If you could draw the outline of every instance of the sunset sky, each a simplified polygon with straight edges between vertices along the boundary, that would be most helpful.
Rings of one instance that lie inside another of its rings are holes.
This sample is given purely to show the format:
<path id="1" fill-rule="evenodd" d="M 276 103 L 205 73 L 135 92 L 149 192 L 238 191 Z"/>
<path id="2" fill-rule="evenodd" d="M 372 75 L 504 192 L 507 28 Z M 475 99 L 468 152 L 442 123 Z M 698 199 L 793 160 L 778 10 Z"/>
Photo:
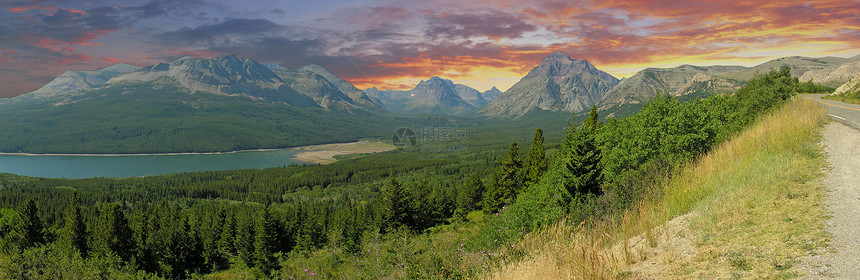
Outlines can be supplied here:
<path id="1" fill-rule="evenodd" d="M 617 0 L 579 1 L 432 0 L 410 1 L 328 0 L 276 0 L 254 1 L 215 0 L 94 1 L 0 0 L 0 97 L 14 96 L 34 90 L 66 70 L 93 70 L 121 62 L 142 66 L 171 61 L 185 55 L 204 58 L 232 54 L 295 68 L 311 63 L 322 65 L 360 88 L 406 89 L 431 76 L 441 76 L 483 91 L 495 86 L 505 91 L 552 51 L 563 51 L 576 59 L 584 59 L 619 78 L 628 76 L 648 66 L 670 67 L 682 64 L 706 65 L 727 64 L 751 66 L 781 56 L 852 56 L 860 54 L 860 1 L 812 1 L 684 0 L 627 1 Z"/>

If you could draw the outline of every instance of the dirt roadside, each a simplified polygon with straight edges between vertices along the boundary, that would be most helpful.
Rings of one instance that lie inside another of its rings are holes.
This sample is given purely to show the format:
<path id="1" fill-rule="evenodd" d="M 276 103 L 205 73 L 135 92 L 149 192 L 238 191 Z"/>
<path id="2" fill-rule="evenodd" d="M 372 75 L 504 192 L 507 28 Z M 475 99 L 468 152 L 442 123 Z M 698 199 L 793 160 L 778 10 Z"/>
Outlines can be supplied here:
<path id="1" fill-rule="evenodd" d="M 831 122 L 822 130 L 823 138 L 822 143 L 827 153 L 827 160 L 832 169 L 822 182 L 828 187 L 827 203 L 832 216 L 826 223 L 825 229 L 832 234 L 831 248 L 826 252 L 805 258 L 796 268 L 805 275 L 803 279 L 860 279 L 860 132 L 839 122 Z"/>

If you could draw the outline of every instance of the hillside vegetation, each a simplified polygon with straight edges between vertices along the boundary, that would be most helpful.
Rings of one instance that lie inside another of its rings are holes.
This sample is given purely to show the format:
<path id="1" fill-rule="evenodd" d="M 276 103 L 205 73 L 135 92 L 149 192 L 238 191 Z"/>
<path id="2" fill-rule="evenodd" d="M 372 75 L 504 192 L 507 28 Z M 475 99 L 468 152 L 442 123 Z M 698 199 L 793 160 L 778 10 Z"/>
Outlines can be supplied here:
<path id="1" fill-rule="evenodd" d="M 743 130 L 799 92 L 817 91 L 818 86 L 791 78 L 788 67 L 755 77 L 735 94 L 681 103 L 672 96 L 658 96 L 631 117 L 600 122 L 596 111 L 571 122 L 567 130 L 550 124 L 559 122 L 556 115 L 535 115 L 546 122 L 540 130 L 527 121 L 487 125 L 453 152 L 435 151 L 396 151 L 349 159 L 323 166 L 295 166 L 268 169 L 192 173 L 124 179 L 100 178 L 77 180 L 30 178 L 11 175 L 0 175 L 0 236 L 3 252 L 0 272 L 11 278 L 40 278 L 39 274 L 79 279 L 100 278 L 319 278 L 441 278 L 470 279 L 535 259 L 579 255 L 588 262 L 569 262 L 559 258 L 557 263 L 575 265 L 580 276 L 623 277 L 598 250 L 650 227 L 688 210 L 714 190 L 700 193 L 672 186 L 695 166 L 749 133 Z M 552 244 L 539 236 L 558 238 L 562 235 L 547 235 L 547 228 L 568 234 L 573 230 L 564 223 L 582 225 L 578 235 L 603 228 L 613 234 L 587 239 L 589 246 L 565 247 L 566 255 L 539 255 L 541 244 Z M 800 156 L 815 155 L 815 149 L 794 149 L 807 138 L 794 138 L 782 145 L 763 134 L 756 143 L 768 151 L 786 150 Z M 668 200 L 668 213 L 660 214 L 645 206 Z M 798 125 L 817 121 L 813 119 L 792 122 Z M 710 166 L 720 169 L 726 165 L 716 161 Z M 738 148 L 735 152 L 756 152 Z M 529 145 L 527 136 L 535 131 Z"/>
<path id="2" fill-rule="evenodd" d="M 801 257 L 825 246 L 828 237 L 824 231 L 825 211 L 821 206 L 825 189 L 814 180 L 821 176 L 825 163 L 818 143 L 820 128 L 827 120 L 826 110 L 811 102 L 798 99 L 761 118 L 753 125 L 662 181 L 650 182 L 647 187 L 653 189 L 651 195 L 613 219 L 583 224 L 571 224 L 568 218 L 547 226 L 526 236 L 520 243 L 529 257 L 504 265 L 490 275 L 497 279 L 550 278 L 554 279 L 683 278 L 784 278 L 798 275 L 791 269 Z"/>

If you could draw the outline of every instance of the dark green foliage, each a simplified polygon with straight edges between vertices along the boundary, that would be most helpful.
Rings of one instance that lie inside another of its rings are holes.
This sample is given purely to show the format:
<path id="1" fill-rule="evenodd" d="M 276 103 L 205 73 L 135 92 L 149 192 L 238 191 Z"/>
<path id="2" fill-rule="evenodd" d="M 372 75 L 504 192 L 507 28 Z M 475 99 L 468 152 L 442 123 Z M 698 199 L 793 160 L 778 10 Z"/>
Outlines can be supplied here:
<path id="1" fill-rule="evenodd" d="M 34 201 L 31 199 L 24 204 L 19 212 L 21 213 L 21 224 L 20 228 L 21 232 L 21 238 L 19 248 L 22 249 L 26 249 L 44 243 L 43 225 Z"/>
<path id="2" fill-rule="evenodd" d="M 456 214 L 459 219 L 463 219 L 468 212 L 475 210 L 480 209 L 480 204 L 485 192 L 485 188 L 480 176 L 473 174 L 462 187 L 458 188 L 457 187 L 456 209 Z"/>
<path id="3" fill-rule="evenodd" d="M 101 215 L 92 233 L 91 249 L 94 255 L 103 257 L 116 256 L 127 262 L 131 261 L 134 254 L 135 245 L 134 243 L 133 234 L 128 221 L 120 206 L 120 205 L 113 203 L 103 205 Z"/>
<path id="4" fill-rule="evenodd" d="M 572 197 L 577 197 L 583 195 L 599 195 L 603 192 L 601 187 L 603 182 L 601 162 L 601 153 L 596 143 L 596 134 L 600 126 L 595 108 L 593 106 L 588 118 L 584 120 L 582 126 L 576 127 L 575 123 L 571 125 L 562 146 L 559 160 L 563 166 L 564 185 Z"/>
<path id="5" fill-rule="evenodd" d="M 407 227 L 410 225 L 413 214 L 411 199 L 413 199 L 404 187 L 392 177 L 389 182 L 382 191 L 382 209 L 383 213 L 382 217 L 383 223 L 381 230 L 384 232 L 392 232 L 402 227 Z"/>
<path id="6" fill-rule="evenodd" d="M 501 209 L 503 205 L 512 203 L 523 186 L 522 169 L 523 164 L 518 153 L 517 143 L 513 142 L 510 147 L 507 156 L 501 163 L 497 172 L 493 179 L 492 183 L 485 193 L 484 198 L 482 203 L 484 212 L 489 213 Z"/>
<path id="7" fill-rule="evenodd" d="M 7 253 L 12 253 L 17 250 L 21 242 L 22 237 L 21 228 L 22 222 L 19 213 L 15 210 L 3 208 L 4 209 L 0 209 L 0 251 Z"/>
<path id="8" fill-rule="evenodd" d="M 253 267 L 256 263 L 256 259 L 254 254 L 255 248 L 254 244 L 256 235 L 256 219 L 250 216 L 246 216 L 238 226 L 238 230 L 234 242 L 234 246 L 236 249 L 237 254 L 244 263 L 249 267 Z"/>
<path id="9" fill-rule="evenodd" d="M 525 181 L 527 186 L 538 182 L 548 168 L 548 164 L 543 142 L 544 142 L 543 132 L 539 127 L 535 132 L 526 162 L 526 176 Z"/>
<path id="10" fill-rule="evenodd" d="M 65 225 L 60 232 L 59 243 L 61 250 L 68 254 L 73 255 L 78 254 L 85 259 L 89 255 L 88 236 L 87 227 L 84 221 L 77 193 L 73 193 L 69 201 L 69 205 L 66 211 Z"/>
<path id="11" fill-rule="evenodd" d="M 277 258 L 275 254 L 278 250 L 277 244 L 279 239 L 278 232 L 279 225 L 272 216 L 268 207 L 263 207 L 259 212 L 255 229 L 254 248 L 254 257 L 257 268 L 267 275 L 273 270 L 278 269 Z"/>

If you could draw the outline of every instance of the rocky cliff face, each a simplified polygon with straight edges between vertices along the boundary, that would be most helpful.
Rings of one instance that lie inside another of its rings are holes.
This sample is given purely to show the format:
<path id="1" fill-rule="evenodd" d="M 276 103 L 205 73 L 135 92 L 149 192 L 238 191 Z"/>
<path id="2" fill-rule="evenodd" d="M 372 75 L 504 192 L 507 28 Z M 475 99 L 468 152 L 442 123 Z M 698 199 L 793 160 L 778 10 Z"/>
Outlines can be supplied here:
<path id="1" fill-rule="evenodd" d="M 812 81 L 819 84 L 831 87 L 838 87 L 846 83 L 853 77 L 860 73 L 860 61 L 851 61 L 842 64 L 832 65 L 822 69 L 807 71 L 798 79 L 802 82 L 813 80 Z"/>
<path id="2" fill-rule="evenodd" d="M 99 70 L 91 71 L 68 71 L 59 76 L 39 89 L 29 94 L 23 95 L 21 99 L 28 99 L 33 100 L 74 95 L 82 92 L 102 85 L 115 76 L 136 71 L 138 67 L 122 63 L 120 63 Z"/>
<path id="3" fill-rule="evenodd" d="M 328 69 L 314 64 L 304 66 L 299 69 L 300 70 L 312 72 L 321 76 L 334 85 L 343 93 L 347 95 L 356 104 L 369 107 L 382 108 L 382 104 L 380 101 L 368 96 L 364 92 L 348 82 L 341 79 Z"/>
<path id="4" fill-rule="evenodd" d="M 832 95 L 849 95 L 856 96 L 860 97 L 860 74 L 857 74 L 844 84 L 836 89 Z"/>
<path id="5" fill-rule="evenodd" d="M 647 102 L 659 93 L 681 96 L 694 93 L 721 93 L 735 90 L 740 87 L 740 83 L 716 76 L 715 74 L 744 69 L 746 68 L 741 66 L 703 66 L 682 65 L 674 68 L 647 68 L 626 79 L 608 92 L 598 106 L 602 111 L 628 104 L 638 104 Z"/>
<path id="6" fill-rule="evenodd" d="M 562 52 L 556 52 L 543 59 L 542 63 L 531 70 L 524 78 L 484 107 L 480 111 L 487 116 L 500 117 L 519 117 L 533 110 L 537 110 L 579 112 L 587 109 L 601 100 L 604 94 L 618 83 L 618 79 L 605 72 L 597 69 L 585 60 L 574 60 Z"/>

